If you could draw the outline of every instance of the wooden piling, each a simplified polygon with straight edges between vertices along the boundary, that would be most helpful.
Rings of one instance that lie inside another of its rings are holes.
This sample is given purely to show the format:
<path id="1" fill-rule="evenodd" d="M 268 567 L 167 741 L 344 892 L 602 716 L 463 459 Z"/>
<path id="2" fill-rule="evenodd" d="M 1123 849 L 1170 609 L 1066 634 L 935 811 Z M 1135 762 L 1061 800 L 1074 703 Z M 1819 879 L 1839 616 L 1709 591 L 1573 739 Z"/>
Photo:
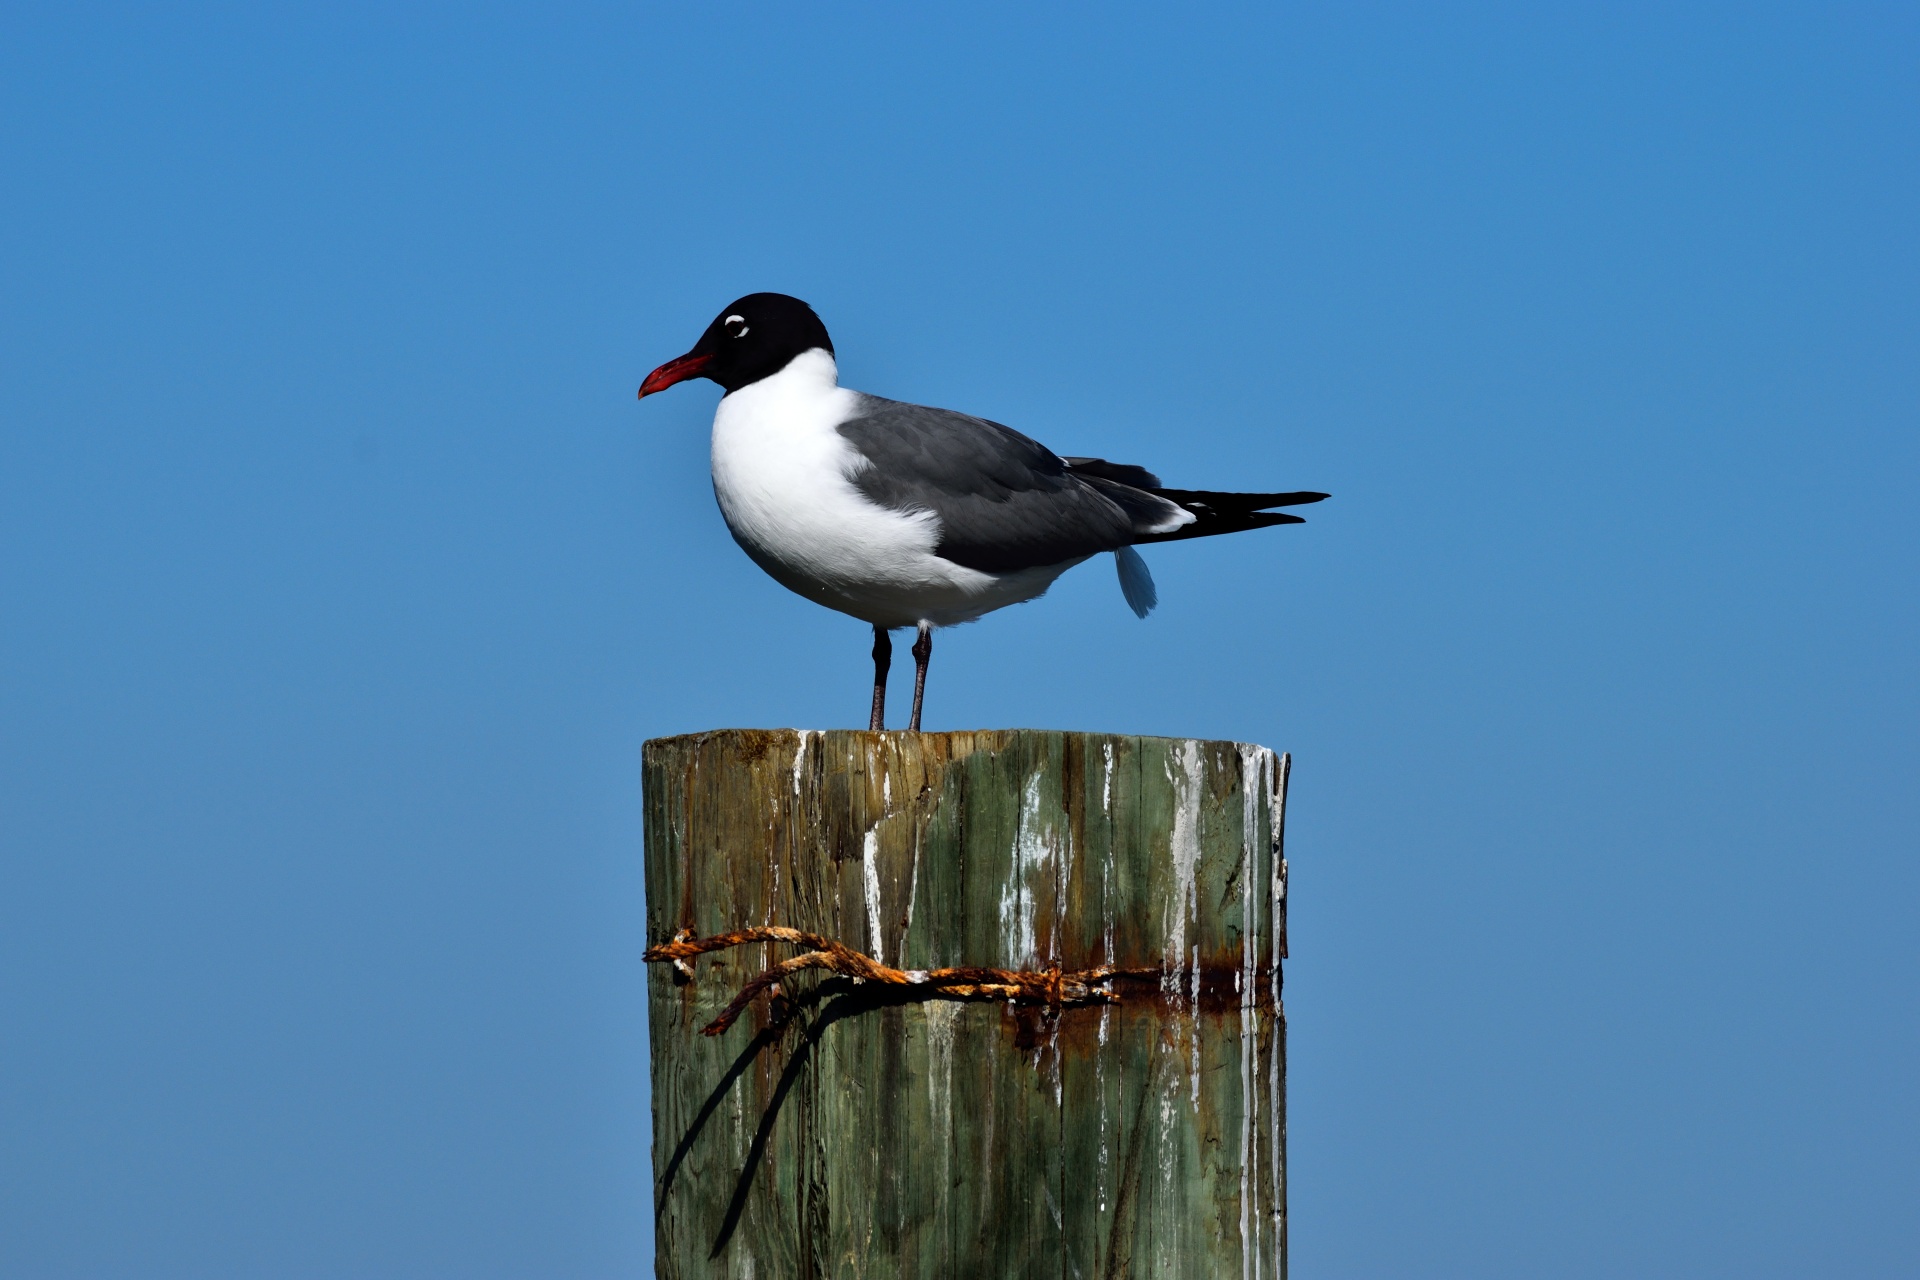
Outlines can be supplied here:
<path id="1" fill-rule="evenodd" d="M 680 1277 L 1285 1277 L 1285 1061 L 1280 959 L 1285 955 L 1284 758 L 1250 744 L 1041 731 L 898 733 L 736 730 L 657 740 L 645 745 L 647 925 L 650 944 L 774 924 L 824 936 L 915 982 L 941 967 L 982 966 L 1039 973 L 1112 967 L 1112 1001 L 999 1000 L 930 998 L 930 988 L 811 970 L 790 974 L 717 1037 L 700 1033 L 753 977 L 806 947 L 755 942 L 680 963 L 650 966 L 657 1276 Z"/>

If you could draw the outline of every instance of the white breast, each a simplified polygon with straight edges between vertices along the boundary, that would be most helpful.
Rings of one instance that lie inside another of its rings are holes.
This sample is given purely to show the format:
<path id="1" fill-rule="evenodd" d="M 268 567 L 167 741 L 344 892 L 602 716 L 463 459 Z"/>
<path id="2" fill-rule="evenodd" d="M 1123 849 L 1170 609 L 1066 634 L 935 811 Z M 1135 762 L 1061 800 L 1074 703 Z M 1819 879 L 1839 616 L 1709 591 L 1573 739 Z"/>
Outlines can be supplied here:
<path id="1" fill-rule="evenodd" d="M 850 479 L 866 461 L 835 428 L 855 412 L 858 393 L 837 386 L 837 369 L 830 354 L 818 349 L 797 356 L 784 370 L 724 396 L 715 414 L 712 439 L 712 476 L 719 507 L 735 539 L 756 563 L 782 584 L 816 602 L 882 626 L 901 627 L 927 621 L 943 626 L 1043 592 L 1061 569 L 995 576 L 958 566 L 933 554 L 940 528 L 931 512 L 895 512 L 864 497 Z"/>

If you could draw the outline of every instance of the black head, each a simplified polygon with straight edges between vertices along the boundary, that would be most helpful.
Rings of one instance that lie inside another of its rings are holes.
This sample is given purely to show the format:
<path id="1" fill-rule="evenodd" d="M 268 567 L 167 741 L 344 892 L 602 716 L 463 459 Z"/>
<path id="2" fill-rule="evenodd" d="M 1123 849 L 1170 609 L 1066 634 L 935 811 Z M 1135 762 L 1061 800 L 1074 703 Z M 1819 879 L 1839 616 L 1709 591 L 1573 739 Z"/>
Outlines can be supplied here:
<path id="1" fill-rule="evenodd" d="M 731 392 L 780 371 L 798 354 L 818 347 L 832 354 L 833 346 L 823 323 L 805 301 L 778 293 L 754 293 L 737 300 L 719 314 L 688 353 L 657 368 L 646 379 L 638 392 L 641 398 L 693 377 L 706 377 Z"/>

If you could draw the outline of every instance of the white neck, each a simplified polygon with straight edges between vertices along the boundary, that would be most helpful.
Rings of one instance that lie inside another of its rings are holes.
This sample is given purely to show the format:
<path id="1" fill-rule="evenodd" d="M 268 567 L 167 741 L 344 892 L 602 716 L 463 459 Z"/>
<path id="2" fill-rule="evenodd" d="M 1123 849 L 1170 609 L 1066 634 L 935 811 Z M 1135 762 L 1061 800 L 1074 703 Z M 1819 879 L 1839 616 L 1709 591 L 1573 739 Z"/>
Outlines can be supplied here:
<path id="1" fill-rule="evenodd" d="M 816 347 L 794 357 L 782 370 L 724 395 L 715 410 L 713 444 L 717 483 L 730 466 L 746 465 L 738 460 L 749 454 L 765 460 L 775 441 L 808 438 L 823 457 L 833 456 L 835 469 L 844 471 L 857 457 L 835 427 L 854 413 L 858 393 L 837 386 L 837 368 L 831 353 Z"/>

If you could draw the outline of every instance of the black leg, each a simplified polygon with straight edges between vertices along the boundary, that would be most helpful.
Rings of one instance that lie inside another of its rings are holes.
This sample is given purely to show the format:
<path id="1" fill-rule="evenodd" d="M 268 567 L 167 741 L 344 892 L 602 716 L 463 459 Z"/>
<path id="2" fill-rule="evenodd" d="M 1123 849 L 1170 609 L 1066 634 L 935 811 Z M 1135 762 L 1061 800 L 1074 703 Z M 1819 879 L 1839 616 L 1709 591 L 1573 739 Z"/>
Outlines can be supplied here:
<path id="1" fill-rule="evenodd" d="M 932 647 L 930 625 L 924 622 L 920 624 L 918 636 L 912 650 L 916 665 L 915 689 L 909 731 L 918 733 L 921 729 L 921 715 L 925 684 Z"/>
<path id="2" fill-rule="evenodd" d="M 890 637 L 885 628 L 875 624 L 872 654 L 875 670 L 870 719 L 870 731 L 880 731 L 884 730 L 884 713 L 887 677 L 890 665 L 892 647 Z"/>

